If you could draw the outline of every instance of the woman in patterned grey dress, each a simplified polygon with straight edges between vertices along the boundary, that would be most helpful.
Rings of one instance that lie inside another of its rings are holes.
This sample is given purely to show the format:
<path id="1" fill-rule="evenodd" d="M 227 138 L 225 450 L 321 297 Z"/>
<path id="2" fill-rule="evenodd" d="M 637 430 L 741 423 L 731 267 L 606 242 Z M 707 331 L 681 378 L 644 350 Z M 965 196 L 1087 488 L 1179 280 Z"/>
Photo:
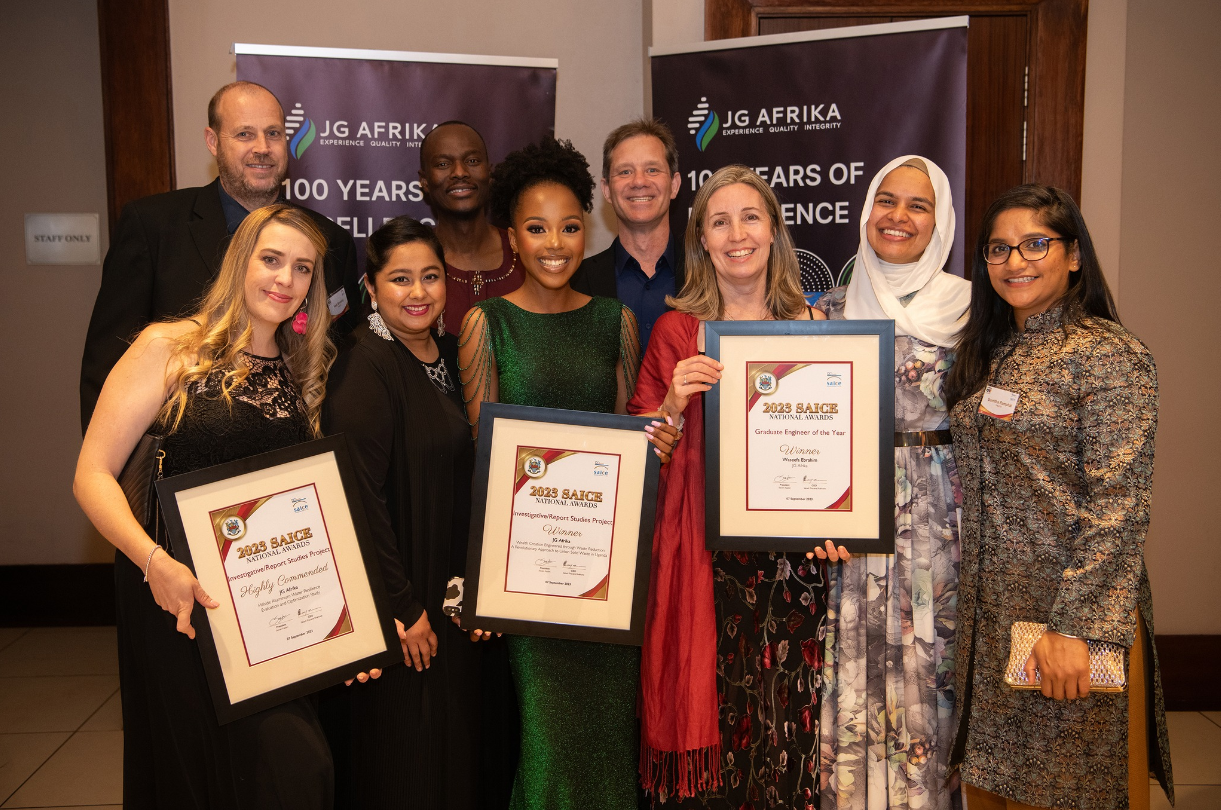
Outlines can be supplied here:
<path id="1" fill-rule="evenodd" d="M 951 347 L 969 304 L 970 284 L 941 270 L 953 243 L 955 222 L 948 180 L 931 160 L 905 155 L 888 163 L 871 181 L 861 221 L 861 239 L 851 283 L 828 292 L 816 305 L 832 319 L 891 319 L 895 321 L 896 447 L 895 555 L 867 555 L 849 565 L 831 566 L 823 675 L 821 754 L 821 805 L 824 810 L 878 810 L 882 808 L 950 808 L 951 789 L 946 782 L 946 764 L 954 723 L 954 642 L 959 553 L 957 510 L 962 497 L 948 430 L 948 414 L 942 394 L 943 377 L 955 360 Z"/>
<path id="2" fill-rule="evenodd" d="M 1032 183 L 1007 191 L 985 213 L 973 255 L 973 293 L 969 319 L 956 346 L 959 363 L 945 381 L 952 428 L 961 463 L 963 491 L 957 727 L 950 764 L 959 770 L 970 810 L 1046 807 L 1086 810 L 1148 810 L 1151 800 L 1148 776 L 1155 775 L 1173 804 L 1173 780 L 1154 630 L 1152 595 L 1144 560 L 1144 545 L 1150 517 L 1158 398 L 1157 369 L 1149 349 L 1121 325 L 1082 214 L 1066 191 Z M 1019 621 L 1046 625 L 1024 665 L 1028 676 L 1038 672 L 1041 690 L 1016 690 L 1004 683 L 1012 626 Z M 1118 693 L 1091 689 L 1089 639 L 1128 648 L 1127 689 Z"/>

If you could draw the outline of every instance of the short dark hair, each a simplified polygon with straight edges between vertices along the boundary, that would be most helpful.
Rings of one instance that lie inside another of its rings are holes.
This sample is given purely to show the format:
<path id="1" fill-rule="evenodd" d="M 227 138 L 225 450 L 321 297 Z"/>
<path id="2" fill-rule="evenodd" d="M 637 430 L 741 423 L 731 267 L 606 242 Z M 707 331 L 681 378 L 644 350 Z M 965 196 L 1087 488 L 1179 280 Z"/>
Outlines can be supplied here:
<path id="1" fill-rule="evenodd" d="M 602 179 L 609 179 L 612 152 L 616 147 L 629 138 L 643 135 L 656 138 L 662 143 L 671 176 L 679 171 L 678 153 L 676 142 L 669 128 L 656 118 L 639 118 L 618 127 L 609 134 L 603 146 L 602 161 Z"/>
<path id="2" fill-rule="evenodd" d="M 223 98 L 229 91 L 241 89 L 248 92 L 256 89 L 265 91 L 274 99 L 281 109 L 281 119 L 284 119 L 283 105 L 275 95 L 266 87 L 257 83 L 248 81 L 236 81 L 225 85 L 215 92 L 209 102 L 207 111 L 208 127 L 215 131 L 219 131 L 221 124 L 219 113 L 219 106 Z"/>
<path id="3" fill-rule="evenodd" d="M 569 141 L 546 137 L 541 141 L 512 152 L 492 170 L 491 211 L 494 219 L 511 224 L 519 199 L 525 191 L 544 183 L 553 183 L 566 187 L 573 193 L 584 210 L 589 213 L 592 209 L 593 193 L 596 184 L 590 172 L 587 160 Z"/>
<path id="4" fill-rule="evenodd" d="M 977 238 L 972 261 L 972 292 L 967 323 L 959 334 L 955 348 L 956 360 L 946 377 L 945 390 L 948 407 L 975 393 L 987 380 L 993 353 L 1016 329 L 1012 308 L 993 288 L 984 254 L 997 218 L 1004 212 L 1013 209 L 1029 209 L 1039 222 L 1065 239 L 1065 250 L 1071 251 L 1075 242 L 1079 255 L 1079 270 L 1070 274 L 1069 288 L 1064 298 L 1063 327 L 1081 326 L 1087 318 L 1119 324 L 1119 318 L 1088 229 L 1078 206 L 1066 191 L 1042 184 L 1024 184 L 1003 193 L 986 211 Z"/>
<path id="5" fill-rule="evenodd" d="M 420 168 L 424 169 L 424 164 L 426 145 L 432 134 L 443 127 L 450 126 L 462 126 L 467 128 L 476 134 L 484 148 L 485 156 L 487 155 L 487 144 L 481 133 L 473 126 L 465 121 L 457 120 L 448 120 L 437 125 L 424 136 L 420 143 L 419 152 Z"/>
<path id="6" fill-rule="evenodd" d="M 431 248 L 441 263 L 443 270 L 445 265 L 444 248 L 431 227 L 408 216 L 403 215 L 389 220 L 374 232 L 366 241 L 366 275 L 370 284 L 386 265 L 392 252 L 400 246 L 417 242 L 422 242 Z"/>

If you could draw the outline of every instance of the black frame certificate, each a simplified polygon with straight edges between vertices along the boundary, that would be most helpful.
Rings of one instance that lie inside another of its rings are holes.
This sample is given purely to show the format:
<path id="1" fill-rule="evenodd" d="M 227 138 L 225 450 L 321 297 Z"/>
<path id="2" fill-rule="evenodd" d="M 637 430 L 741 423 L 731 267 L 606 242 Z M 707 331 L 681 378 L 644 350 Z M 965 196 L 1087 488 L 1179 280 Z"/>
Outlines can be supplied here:
<path id="1" fill-rule="evenodd" d="M 158 494 L 175 557 L 190 568 L 206 592 L 221 604 L 211 611 L 196 603 L 192 618 L 217 717 L 222 724 L 317 691 L 368 670 L 403 661 L 400 648 L 346 446 L 342 436 L 333 436 L 157 481 Z"/>
<path id="2" fill-rule="evenodd" d="M 481 407 L 462 618 L 462 628 L 569 639 L 636 645 L 642 643 L 660 463 L 643 428 L 651 420 L 641 417 L 486 403 Z"/>
<path id="3" fill-rule="evenodd" d="M 855 553 L 894 553 L 894 321 L 839 320 L 835 321 L 794 321 L 706 322 L 705 353 L 725 365 L 721 380 L 704 396 L 706 457 L 706 544 L 709 549 L 760 551 L 810 551 L 827 538 Z"/>

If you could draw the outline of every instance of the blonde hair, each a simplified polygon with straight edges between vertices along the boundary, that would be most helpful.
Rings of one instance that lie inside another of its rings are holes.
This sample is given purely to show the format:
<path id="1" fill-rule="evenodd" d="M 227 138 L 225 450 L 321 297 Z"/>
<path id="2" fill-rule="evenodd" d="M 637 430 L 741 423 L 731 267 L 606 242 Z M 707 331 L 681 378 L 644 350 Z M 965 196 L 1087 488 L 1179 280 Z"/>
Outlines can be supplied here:
<path id="1" fill-rule="evenodd" d="M 667 297 L 667 305 L 705 321 L 722 319 L 724 312 L 724 300 L 717 283 L 715 269 L 708 253 L 702 244 L 703 224 L 711 196 L 717 191 L 733 184 L 745 184 L 760 194 L 771 223 L 773 238 L 767 265 L 765 304 L 773 318 L 780 320 L 792 320 L 804 313 L 806 304 L 800 281 L 800 271 L 791 237 L 784 222 L 779 203 L 768 185 L 754 170 L 742 165 L 737 164 L 724 167 L 713 174 L 698 191 L 695 197 L 685 236 L 686 280 L 678 297 Z"/>
<path id="2" fill-rule="evenodd" d="M 291 318 L 278 325 L 274 339 L 303 400 L 313 436 L 320 435 L 320 413 L 329 368 L 336 352 L 328 334 L 330 322 L 323 264 L 327 246 L 325 237 L 305 210 L 279 202 L 251 212 L 237 230 L 227 250 L 216 279 L 209 288 L 198 310 L 188 317 L 198 325 L 178 338 L 171 357 L 179 362 L 168 398 L 157 418 L 171 433 L 178 428 L 185 412 L 191 385 L 206 379 L 214 369 L 227 369 L 221 383 L 222 398 L 232 406 L 231 391 L 245 380 L 251 370 L 240 358 L 240 353 L 251 345 L 253 331 L 244 291 L 247 269 L 263 229 L 273 221 L 294 228 L 308 239 L 318 255 L 303 306 L 309 318 L 304 336 L 293 332 Z"/>

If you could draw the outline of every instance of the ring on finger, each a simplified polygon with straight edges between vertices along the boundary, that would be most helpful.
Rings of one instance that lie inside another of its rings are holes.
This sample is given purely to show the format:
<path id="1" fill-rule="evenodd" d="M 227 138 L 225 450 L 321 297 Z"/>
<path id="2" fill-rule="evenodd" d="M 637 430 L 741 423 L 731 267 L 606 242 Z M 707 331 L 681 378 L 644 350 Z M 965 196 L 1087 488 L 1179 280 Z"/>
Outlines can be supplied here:
<path id="1" fill-rule="evenodd" d="M 684 374 L 683 383 L 684 386 L 687 385 L 687 374 Z"/>

